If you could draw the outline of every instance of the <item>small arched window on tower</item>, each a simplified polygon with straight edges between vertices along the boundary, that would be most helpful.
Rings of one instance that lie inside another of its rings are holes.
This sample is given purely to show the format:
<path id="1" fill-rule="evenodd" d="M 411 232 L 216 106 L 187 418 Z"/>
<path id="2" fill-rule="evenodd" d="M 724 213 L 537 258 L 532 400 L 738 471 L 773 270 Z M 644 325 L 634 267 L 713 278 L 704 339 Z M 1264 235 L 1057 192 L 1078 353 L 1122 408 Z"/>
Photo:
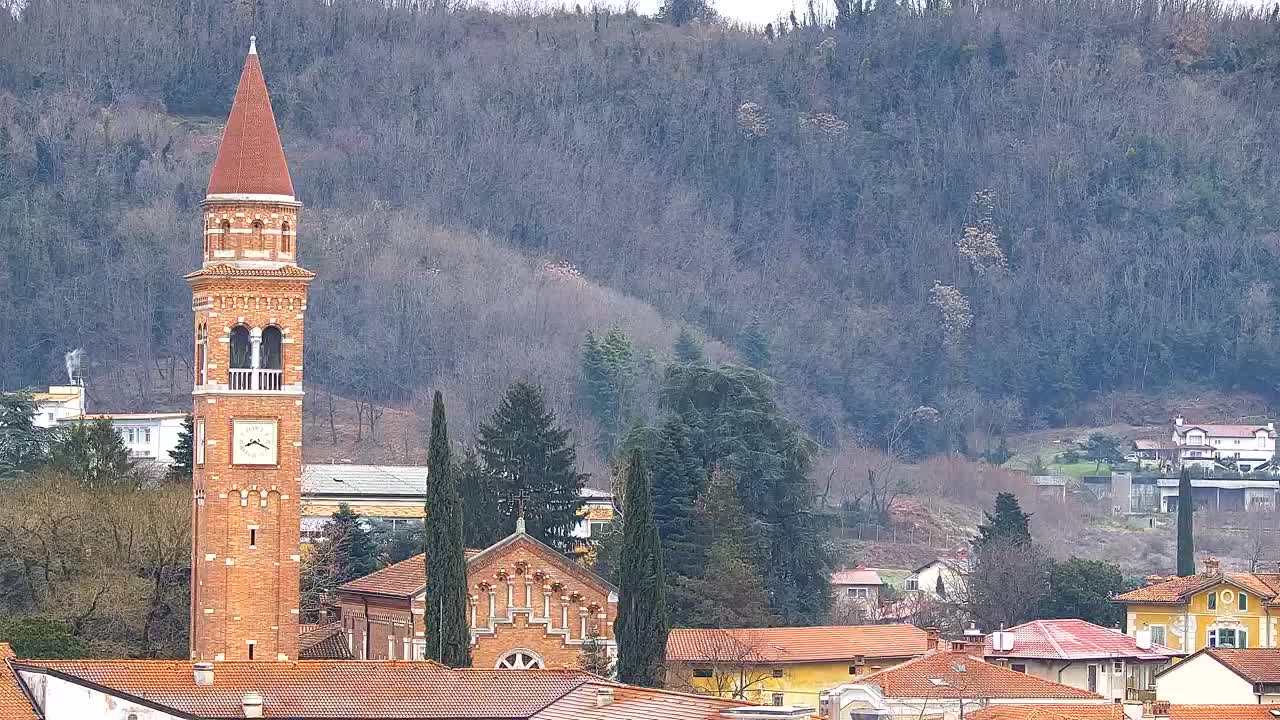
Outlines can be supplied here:
<path id="1" fill-rule="evenodd" d="M 198 325 L 196 340 L 196 385 L 201 386 L 205 385 L 207 381 L 207 325 L 203 323 Z"/>
<path id="2" fill-rule="evenodd" d="M 263 329 L 261 341 L 259 371 L 261 375 L 260 384 L 260 389 L 267 390 L 280 390 L 282 381 L 282 361 L 283 337 L 280 328 L 273 325 Z"/>
<path id="3" fill-rule="evenodd" d="M 263 228 L 263 223 L 259 220 L 254 220 L 251 226 L 254 238 L 253 241 L 255 249 L 261 251 L 266 249 Z"/>
<path id="4" fill-rule="evenodd" d="M 290 223 L 286 221 L 282 223 L 281 230 L 280 250 L 284 253 L 292 253 L 291 246 Z"/>
<path id="5" fill-rule="evenodd" d="M 231 246 L 231 222 L 224 219 L 220 224 L 221 234 L 219 235 L 216 247 L 217 250 L 228 250 Z"/>
<path id="6" fill-rule="evenodd" d="M 229 390 L 252 390 L 252 359 L 253 350 L 249 328 L 243 325 L 237 325 L 231 329 L 229 347 Z"/>

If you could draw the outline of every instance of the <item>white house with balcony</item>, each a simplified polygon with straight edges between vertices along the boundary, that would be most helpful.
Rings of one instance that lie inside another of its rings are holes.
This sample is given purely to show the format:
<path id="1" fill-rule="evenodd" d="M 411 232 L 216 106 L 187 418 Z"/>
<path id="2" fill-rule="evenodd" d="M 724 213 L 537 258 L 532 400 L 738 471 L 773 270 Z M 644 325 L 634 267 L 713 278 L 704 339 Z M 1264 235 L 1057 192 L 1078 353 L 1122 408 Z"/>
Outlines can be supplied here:
<path id="1" fill-rule="evenodd" d="M 1183 464 L 1208 468 L 1218 465 L 1233 465 L 1242 472 L 1250 472 L 1270 463 L 1274 457 L 1277 436 L 1273 421 L 1262 424 L 1188 424 L 1180 414 L 1174 421 L 1172 439 L 1177 455 L 1177 460 Z"/>

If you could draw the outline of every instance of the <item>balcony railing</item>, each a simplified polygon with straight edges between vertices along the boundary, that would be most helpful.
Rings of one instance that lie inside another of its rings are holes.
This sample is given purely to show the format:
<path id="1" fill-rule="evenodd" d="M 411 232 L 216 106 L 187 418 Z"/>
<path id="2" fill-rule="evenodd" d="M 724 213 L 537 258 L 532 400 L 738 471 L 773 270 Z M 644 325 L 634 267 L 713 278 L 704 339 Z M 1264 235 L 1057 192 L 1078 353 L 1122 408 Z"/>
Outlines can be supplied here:
<path id="1" fill-rule="evenodd" d="M 229 389 L 235 391 L 278 391 L 282 389 L 282 371 L 278 369 L 271 369 L 231 368 L 229 372 Z"/>

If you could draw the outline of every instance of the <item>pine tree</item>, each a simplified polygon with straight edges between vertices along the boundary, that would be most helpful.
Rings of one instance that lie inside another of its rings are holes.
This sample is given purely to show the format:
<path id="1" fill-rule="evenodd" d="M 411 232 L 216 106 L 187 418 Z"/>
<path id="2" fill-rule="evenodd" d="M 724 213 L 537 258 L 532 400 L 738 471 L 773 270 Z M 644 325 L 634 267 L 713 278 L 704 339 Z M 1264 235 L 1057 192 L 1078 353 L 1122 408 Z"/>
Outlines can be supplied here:
<path id="1" fill-rule="evenodd" d="M 687 427 L 677 415 L 665 423 L 652 451 L 652 471 L 655 508 L 655 519 L 662 542 L 664 565 L 668 579 L 672 581 L 679 576 L 700 577 L 705 563 L 706 545 L 702 524 L 695 519 L 697 502 L 705 484 L 705 472 L 689 441 Z"/>
<path id="2" fill-rule="evenodd" d="M 501 539 L 506 533 L 499 493 L 499 485 L 492 473 L 485 468 L 475 448 L 466 448 L 462 458 L 453 468 L 462 503 L 464 544 L 466 548 L 484 549 Z"/>
<path id="3" fill-rule="evenodd" d="M 1181 470 L 1179 482 L 1177 529 L 1177 543 L 1176 552 L 1177 574 L 1184 577 L 1195 575 L 1196 571 L 1194 552 L 1193 527 L 1194 499 L 1189 470 L 1185 464 Z"/>
<path id="4" fill-rule="evenodd" d="M 170 481 L 190 481 L 192 477 L 192 471 L 194 459 L 194 419 L 189 413 L 183 420 L 183 430 L 179 433 L 177 442 L 174 448 L 170 453 L 171 461 L 166 476 Z"/>
<path id="5" fill-rule="evenodd" d="M 988 50 L 988 58 L 992 67 L 997 68 L 1002 68 L 1007 64 L 1008 58 L 1007 52 L 999 27 L 996 27 L 991 34 Z"/>
<path id="6" fill-rule="evenodd" d="M 610 454 L 630 415 L 631 398 L 636 372 L 634 352 L 630 341 L 620 327 L 615 324 L 603 338 L 598 338 L 589 331 L 584 342 L 582 366 L 582 398 L 600 427 L 596 443 L 603 454 Z"/>
<path id="7" fill-rule="evenodd" d="M 568 443 L 569 431 L 556 426 L 556 416 L 546 407 L 541 388 L 526 382 L 517 382 L 510 387 L 491 420 L 481 425 L 477 441 L 477 448 L 486 470 L 494 476 L 505 511 L 504 530 L 509 533 L 514 530 L 515 518 L 513 507 L 516 497 L 525 497 L 526 531 L 566 555 L 574 549 L 575 541 L 571 534 L 579 521 L 578 514 L 583 504 L 580 494 L 588 476 L 576 471 L 576 450 Z"/>
<path id="8" fill-rule="evenodd" d="M 704 364 L 706 360 L 704 349 L 697 337 L 686 328 L 682 327 L 673 347 L 673 357 L 676 362 L 683 364 Z"/>
<path id="9" fill-rule="evenodd" d="M 51 433 L 35 426 L 34 419 L 37 406 L 31 394 L 25 391 L 16 393 L 0 393 L 0 479 L 21 472 L 33 470 L 46 461 L 53 438 Z"/>
<path id="10" fill-rule="evenodd" d="M 1002 492 L 997 495 L 993 513 L 984 513 L 987 523 L 978 525 L 979 537 L 974 541 L 975 546 L 980 547 L 995 540 L 1008 541 L 1018 544 L 1030 544 L 1032 540 L 1029 528 L 1029 520 L 1031 515 L 1023 512 L 1015 494 L 1010 492 Z"/>
<path id="11" fill-rule="evenodd" d="M 352 511 L 347 503 L 342 503 L 322 529 L 322 543 L 330 543 L 332 570 L 328 573 L 335 586 L 369 574 L 377 569 L 377 549 L 369 530 L 365 528 L 360 515 Z"/>
<path id="12" fill-rule="evenodd" d="M 136 489 L 140 487 L 142 478 L 121 437 L 115 430 L 110 420 L 100 417 L 92 422 L 75 424 L 52 446 L 49 457 L 50 464 L 75 478 L 87 489 Z"/>
<path id="13" fill-rule="evenodd" d="M 616 632 L 619 651 L 618 678 L 621 682 L 648 687 L 661 687 L 664 681 L 663 670 L 669 625 L 661 544 L 654 518 L 654 501 L 649 478 L 642 453 L 637 449 L 631 453 L 627 469 L 624 508 L 626 516 L 620 566 L 620 582 Z"/>
<path id="14" fill-rule="evenodd" d="M 712 540 L 702 576 L 697 578 L 679 577 L 673 593 L 673 604 L 678 607 L 684 623 L 694 626 L 721 628 L 766 627 L 777 621 L 770 608 L 770 601 L 765 580 L 756 565 L 757 558 L 764 554 L 766 542 L 759 535 L 737 496 L 736 482 L 732 474 L 718 470 L 712 476 L 698 504 L 697 522 L 709 530 Z"/>
<path id="15" fill-rule="evenodd" d="M 441 392 L 436 390 L 433 399 L 433 409 L 429 445 L 429 488 L 425 510 L 426 546 L 424 558 L 427 579 L 424 601 L 424 626 L 427 630 L 426 657 L 451 667 L 466 667 L 470 665 L 470 635 L 467 613 L 467 582 L 463 540 L 462 504 L 453 474 L 444 405 Z"/>

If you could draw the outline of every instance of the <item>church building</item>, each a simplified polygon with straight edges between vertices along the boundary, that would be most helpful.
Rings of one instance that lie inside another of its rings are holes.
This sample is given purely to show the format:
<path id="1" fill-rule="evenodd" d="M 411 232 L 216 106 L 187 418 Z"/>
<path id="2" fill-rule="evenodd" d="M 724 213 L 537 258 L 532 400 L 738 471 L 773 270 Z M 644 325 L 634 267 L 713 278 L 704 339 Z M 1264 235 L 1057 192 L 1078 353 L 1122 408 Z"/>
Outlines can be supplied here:
<path id="1" fill-rule="evenodd" d="M 251 43 L 203 203 L 203 265 L 185 277 L 192 288 L 195 346 L 194 379 L 193 536 L 191 586 L 191 659 L 200 661 L 297 659 L 300 582 L 300 504 L 302 467 L 303 329 L 308 284 L 315 275 L 297 265 L 297 230 L 301 205 L 296 199 L 257 52 Z"/>

